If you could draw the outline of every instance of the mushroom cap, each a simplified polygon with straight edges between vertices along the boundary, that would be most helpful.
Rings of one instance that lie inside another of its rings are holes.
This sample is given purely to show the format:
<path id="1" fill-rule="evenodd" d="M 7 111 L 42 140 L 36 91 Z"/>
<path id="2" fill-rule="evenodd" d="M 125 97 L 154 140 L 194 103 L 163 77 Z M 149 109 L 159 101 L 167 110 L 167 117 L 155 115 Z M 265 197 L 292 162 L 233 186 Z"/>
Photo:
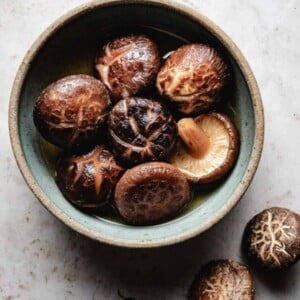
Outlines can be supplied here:
<path id="1" fill-rule="evenodd" d="M 238 133 L 234 125 L 228 117 L 223 114 L 217 113 L 206 114 L 200 115 L 194 119 L 197 124 L 209 138 L 209 147 L 205 155 L 201 158 L 195 158 L 189 154 L 185 146 L 179 139 L 169 159 L 170 163 L 180 169 L 188 178 L 190 182 L 197 183 L 210 183 L 219 179 L 222 177 L 232 168 L 236 161 L 239 151 L 239 138 Z"/>
<path id="2" fill-rule="evenodd" d="M 190 190 L 188 182 L 185 176 L 176 168 L 170 164 L 158 162 L 144 163 L 126 171 L 119 181 L 116 186 L 114 202 L 117 210 L 123 219 L 132 224 L 151 224 L 159 222 L 175 215 L 186 205 L 189 200 L 190 194 Z"/>
<path id="3" fill-rule="evenodd" d="M 55 180 L 63 195 L 71 202 L 75 205 L 82 208 L 101 208 L 111 201 L 116 184 L 123 172 L 123 168 L 116 162 L 112 154 L 102 146 L 96 146 L 93 150 L 87 153 L 79 155 L 62 155 L 58 160 L 56 164 Z"/>
<path id="4" fill-rule="evenodd" d="M 283 269 L 297 262 L 300 258 L 300 215 L 286 208 L 272 207 L 261 212 L 252 218 L 246 227 L 244 235 L 244 247 L 248 255 L 252 260 L 260 265 L 269 269 Z"/>
<path id="5" fill-rule="evenodd" d="M 254 281 L 250 272 L 246 266 L 240 264 L 240 263 L 228 260 L 217 260 L 209 263 L 201 269 L 200 273 L 196 277 L 190 289 L 188 299 L 191 300 L 210 300 L 214 299 L 231 300 L 235 299 L 244 300 L 254 300 L 255 288 Z"/>
<path id="6" fill-rule="evenodd" d="M 209 45 L 201 44 L 188 44 L 182 46 L 169 56 L 160 70 L 157 77 L 156 86 L 160 94 L 171 101 L 176 106 L 178 111 L 186 115 L 195 114 L 206 110 L 218 101 L 220 93 L 226 84 L 229 74 L 227 65 L 217 51 Z"/>
<path id="7" fill-rule="evenodd" d="M 105 121 L 110 103 L 109 95 L 105 87 L 102 82 L 88 75 L 72 75 L 63 78 L 47 86 L 40 94 L 35 106 L 33 114 L 34 118 L 34 122 L 41 135 L 48 141 L 62 148 L 71 148 L 78 147 L 91 142 L 95 140 L 97 136 L 99 128 Z"/>
<path id="8" fill-rule="evenodd" d="M 149 85 L 154 79 L 159 69 L 160 61 L 158 49 L 155 43 L 147 37 L 143 35 L 129 35 L 118 38 L 110 42 L 104 46 L 101 52 L 96 59 L 95 68 L 99 76 L 110 92 L 114 100 L 118 100 L 127 97 L 133 96 Z"/>
<path id="9" fill-rule="evenodd" d="M 172 116 L 160 103 L 143 98 L 127 98 L 120 101 L 116 104 L 110 113 L 108 119 L 109 129 L 108 131 L 114 152 L 125 161 L 131 165 L 148 161 L 162 160 L 166 158 L 175 144 L 177 135 L 177 130 L 176 123 Z"/>

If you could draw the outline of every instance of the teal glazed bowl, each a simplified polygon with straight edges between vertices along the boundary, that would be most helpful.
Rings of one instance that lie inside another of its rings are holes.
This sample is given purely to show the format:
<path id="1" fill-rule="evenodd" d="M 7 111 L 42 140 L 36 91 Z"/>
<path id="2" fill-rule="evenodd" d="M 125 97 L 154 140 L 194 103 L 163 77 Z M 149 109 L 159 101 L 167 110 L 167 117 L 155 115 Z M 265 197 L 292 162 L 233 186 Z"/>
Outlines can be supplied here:
<path id="1" fill-rule="evenodd" d="M 68 226 L 87 237 L 109 244 L 126 247 L 139 248 L 146 248 L 170 245 L 186 240 L 203 232 L 222 219 L 237 203 L 248 187 L 254 175 L 260 159 L 263 144 L 264 128 L 263 108 L 257 84 L 249 65 L 240 51 L 230 38 L 217 26 L 204 16 L 192 9 L 173 2 L 152 0 L 148 1 L 134 0 L 120 1 L 94 1 L 79 7 L 63 16 L 46 29 L 28 51 L 17 73 L 10 99 L 9 119 L 11 143 L 19 167 L 27 183 L 35 195 L 48 210 Z M 82 73 L 93 74 L 93 64 L 95 55 L 101 45 L 113 37 L 132 32 L 146 33 L 158 43 L 162 54 L 177 48 L 181 44 L 187 42 L 199 42 L 210 43 L 220 51 L 230 63 L 232 70 L 232 90 L 228 100 L 234 111 L 234 119 L 240 134 L 241 144 L 239 156 L 236 165 L 227 177 L 215 188 L 204 196 L 199 194 L 185 211 L 174 219 L 158 225 L 138 227 L 127 225 L 115 219 L 90 215 L 75 208 L 64 198 L 55 184 L 51 167 L 45 160 L 41 146 L 41 141 L 33 122 L 32 113 L 35 102 L 42 89 L 52 82 L 66 75 Z"/>

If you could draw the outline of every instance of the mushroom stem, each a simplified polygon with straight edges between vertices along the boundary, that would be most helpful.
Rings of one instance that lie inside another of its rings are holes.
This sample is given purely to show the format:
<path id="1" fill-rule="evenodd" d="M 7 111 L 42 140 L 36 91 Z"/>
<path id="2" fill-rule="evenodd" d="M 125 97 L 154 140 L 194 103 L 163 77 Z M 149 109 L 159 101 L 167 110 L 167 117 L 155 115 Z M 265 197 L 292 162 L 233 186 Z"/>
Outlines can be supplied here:
<path id="1" fill-rule="evenodd" d="M 183 118 L 177 123 L 179 135 L 186 146 L 190 155 L 194 157 L 199 159 L 203 157 L 207 152 L 210 144 L 209 138 L 205 133 L 196 123 L 193 118 Z"/>

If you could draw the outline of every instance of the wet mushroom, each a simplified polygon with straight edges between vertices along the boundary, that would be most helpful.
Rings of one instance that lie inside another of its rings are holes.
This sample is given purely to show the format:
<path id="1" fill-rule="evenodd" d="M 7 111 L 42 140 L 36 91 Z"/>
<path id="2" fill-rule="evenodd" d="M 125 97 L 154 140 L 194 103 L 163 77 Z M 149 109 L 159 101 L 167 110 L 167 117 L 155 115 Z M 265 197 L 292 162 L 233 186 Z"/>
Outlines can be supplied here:
<path id="1" fill-rule="evenodd" d="M 101 52 L 96 59 L 95 68 L 99 77 L 110 91 L 112 98 L 116 101 L 123 98 L 135 95 L 141 91 L 150 84 L 154 80 L 159 68 L 160 62 L 159 53 L 157 47 L 154 42 L 144 35 L 129 35 L 118 38 L 110 42 L 104 46 Z"/>
<path id="2" fill-rule="evenodd" d="M 180 138 L 169 159 L 170 163 L 179 168 L 188 178 L 190 182 L 197 183 L 210 183 L 219 179 L 225 175 L 233 166 L 237 158 L 239 150 L 239 139 L 237 131 L 234 125 L 227 116 L 219 113 L 211 113 L 198 116 L 194 119 L 190 118 L 181 119 L 178 123 L 178 130 Z"/>
<path id="3" fill-rule="evenodd" d="M 283 269 L 297 262 L 300 258 L 300 215 L 286 208 L 272 207 L 261 212 L 252 218 L 246 227 L 244 234 L 244 248 L 248 256 L 256 263 L 268 269 Z"/>
<path id="4" fill-rule="evenodd" d="M 85 144 L 92 143 L 97 137 L 99 129 L 103 124 L 107 115 L 110 102 L 109 94 L 102 82 L 88 75 L 72 75 L 63 78 L 51 84 L 42 91 L 36 103 L 33 114 L 35 125 L 43 137 L 51 143 L 62 148 L 73 148 L 82 146 Z"/>
<path id="5" fill-rule="evenodd" d="M 112 154 L 102 146 L 98 146 L 88 153 L 77 155 L 62 155 L 58 160 L 56 164 L 55 180 L 63 195 L 71 202 L 75 205 L 81 208 L 102 208 L 111 201 L 116 184 L 123 172 L 123 168 L 116 162 Z"/>
<path id="6" fill-rule="evenodd" d="M 243 300 L 254 300 L 255 288 L 253 277 L 247 267 L 237 262 L 229 260 L 217 260 L 209 263 L 201 269 L 200 273 L 196 277 L 189 291 L 188 300 L 209 300 L 213 299 L 230 300 L 236 299 Z"/>
<path id="7" fill-rule="evenodd" d="M 171 102 L 177 109 L 181 113 L 185 115 L 193 115 L 208 109 L 218 101 L 223 90 L 227 82 L 229 75 L 228 67 L 221 56 L 215 49 L 208 45 L 202 44 L 190 44 L 182 46 L 168 57 L 165 63 L 159 71 L 156 82 L 156 86 L 160 94 Z"/>
<path id="8" fill-rule="evenodd" d="M 148 161 L 157 161 L 164 160 L 168 155 L 175 144 L 177 135 L 176 123 L 171 115 L 160 103 L 144 98 L 133 97 L 121 100 L 116 104 L 110 113 L 108 120 L 109 130 L 108 130 L 110 138 L 115 154 L 122 158 L 125 162 L 131 165 Z"/>
<path id="9" fill-rule="evenodd" d="M 128 223 L 137 225 L 146 224 L 152 224 L 160 222 L 175 215 L 186 205 L 189 200 L 190 194 L 190 190 L 188 182 L 186 178 L 178 169 L 167 163 L 155 162 L 141 164 L 126 171 L 116 186 L 114 202 L 117 210 L 122 218 Z"/>

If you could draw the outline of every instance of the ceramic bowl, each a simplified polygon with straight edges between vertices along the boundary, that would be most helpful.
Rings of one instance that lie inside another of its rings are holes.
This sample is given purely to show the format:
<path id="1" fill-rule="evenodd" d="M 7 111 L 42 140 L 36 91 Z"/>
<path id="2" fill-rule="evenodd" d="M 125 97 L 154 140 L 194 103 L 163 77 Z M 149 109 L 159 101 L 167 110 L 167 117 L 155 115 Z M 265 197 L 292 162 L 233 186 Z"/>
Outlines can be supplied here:
<path id="1" fill-rule="evenodd" d="M 230 211 L 243 195 L 255 173 L 262 151 L 264 128 L 263 108 L 258 88 L 252 72 L 242 53 L 228 36 L 217 26 L 204 16 L 192 9 L 169 1 L 155 1 L 128 0 L 126 1 L 95 1 L 76 8 L 59 19 L 46 29 L 28 51 L 17 73 L 11 94 L 9 116 L 11 142 L 18 165 L 27 183 L 35 195 L 48 210 L 68 226 L 80 233 L 93 239 L 109 244 L 127 247 L 155 247 L 173 244 L 193 237 L 203 232 L 219 221 Z M 204 196 L 199 194 L 191 205 L 183 213 L 173 220 L 154 226 L 133 227 L 112 219 L 97 217 L 87 214 L 75 208 L 62 196 L 53 179 L 53 171 L 45 161 L 39 136 L 33 122 L 32 114 L 35 101 L 43 88 L 53 81 L 66 75 L 82 73 L 93 74 L 93 63 L 95 55 L 101 45 L 113 37 L 132 32 L 148 33 L 161 46 L 161 54 L 174 49 L 184 42 L 208 42 L 222 52 L 232 67 L 233 79 L 233 90 L 229 100 L 234 110 L 234 116 L 241 138 L 240 154 L 233 170 L 220 185 Z"/>

